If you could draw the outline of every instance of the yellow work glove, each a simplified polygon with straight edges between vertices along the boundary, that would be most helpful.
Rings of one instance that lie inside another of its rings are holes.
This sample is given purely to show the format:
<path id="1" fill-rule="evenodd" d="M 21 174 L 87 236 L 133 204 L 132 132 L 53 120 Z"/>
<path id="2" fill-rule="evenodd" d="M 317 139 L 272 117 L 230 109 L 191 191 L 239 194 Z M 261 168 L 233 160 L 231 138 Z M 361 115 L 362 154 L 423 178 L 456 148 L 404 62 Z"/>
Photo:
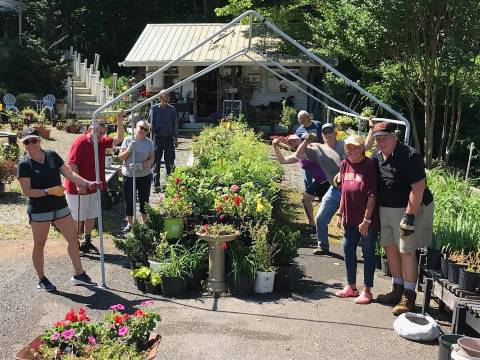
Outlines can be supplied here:
<path id="1" fill-rule="evenodd" d="M 60 196 L 58 197 L 64 196 L 64 188 L 61 186 L 55 186 L 47 189 L 47 194 L 49 195 L 56 196 Z"/>

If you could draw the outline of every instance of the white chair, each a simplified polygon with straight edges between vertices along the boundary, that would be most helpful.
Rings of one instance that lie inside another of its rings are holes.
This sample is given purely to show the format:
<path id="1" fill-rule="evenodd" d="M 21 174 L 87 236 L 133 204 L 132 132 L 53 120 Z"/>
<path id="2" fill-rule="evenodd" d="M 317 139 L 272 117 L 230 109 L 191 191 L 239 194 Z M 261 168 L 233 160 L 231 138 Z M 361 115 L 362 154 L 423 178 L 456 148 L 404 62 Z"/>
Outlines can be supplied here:
<path id="1" fill-rule="evenodd" d="M 47 108 L 49 111 L 50 119 L 53 123 L 54 118 L 55 120 L 54 107 L 56 100 L 55 96 L 51 94 L 47 94 L 43 99 L 43 110 L 44 112 Z"/>
<path id="2" fill-rule="evenodd" d="M 18 112 L 18 108 L 15 106 L 16 100 L 15 96 L 11 94 L 5 94 L 3 100 L 5 104 L 5 110 L 7 111 L 12 110 L 16 112 Z"/>

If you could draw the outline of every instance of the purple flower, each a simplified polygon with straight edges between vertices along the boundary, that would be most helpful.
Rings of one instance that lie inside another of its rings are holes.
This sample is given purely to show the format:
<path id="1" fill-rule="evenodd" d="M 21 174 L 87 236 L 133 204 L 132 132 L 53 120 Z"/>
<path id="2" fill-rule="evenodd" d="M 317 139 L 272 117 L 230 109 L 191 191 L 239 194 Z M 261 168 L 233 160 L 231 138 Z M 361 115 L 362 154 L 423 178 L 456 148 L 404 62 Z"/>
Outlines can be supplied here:
<path id="1" fill-rule="evenodd" d="M 141 306 L 147 306 L 152 304 L 155 302 L 152 300 L 145 300 L 147 301 L 143 301 L 140 305 Z"/>
<path id="2" fill-rule="evenodd" d="M 126 335 L 127 334 L 129 329 L 128 328 L 127 326 L 123 326 L 125 327 L 121 327 L 118 331 L 118 335 L 122 337 Z"/>
<path id="3" fill-rule="evenodd" d="M 62 335 L 63 336 L 65 340 L 70 340 L 75 334 L 75 329 L 71 328 L 72 329 L 69 329 L 63 332 Z"/>
<path id="4" fill-rule="evenodd" d="M 96 340 L 95 337 L 91 336 L 88 336 L 88 342 L 90 345 L 94 345 L 96 344 Z"/>
<path id="5" fill-rule="evenodd" d="M 118 304 L 110 306 L 110 309 L 115 311 L 116 310 L 123 310 L 126 308 L 121 304 Z"/>
<path id="6" fill-rule="evenodd" d="M 50 339 L 51 341 L 55 341 L 59 339 L 61 335 L 61 333 L 57 332 L 56 332 L 52 334 Z"/>

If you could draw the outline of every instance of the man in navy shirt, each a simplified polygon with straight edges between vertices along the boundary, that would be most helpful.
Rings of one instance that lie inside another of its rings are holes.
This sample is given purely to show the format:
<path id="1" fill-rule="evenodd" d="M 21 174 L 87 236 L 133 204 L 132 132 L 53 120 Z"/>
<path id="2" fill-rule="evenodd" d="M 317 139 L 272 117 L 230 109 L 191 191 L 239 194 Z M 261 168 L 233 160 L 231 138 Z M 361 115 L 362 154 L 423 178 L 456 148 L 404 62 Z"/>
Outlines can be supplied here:
<path id="1" fill-rule="evenodd" d="M 320 121 L 312 120 L 310 114 L 304 110 L 300 110 L 297 116 L 298 122 L 301 125 L 296 129 L 295 135 L 299 136 L 302 140 L 308 133 L 314 133 L 319 140 L 321 137 L 321 125 Z"/>
<path id="2" fill-rule="evenodd" d="M 155 163 L 153 178 L 154 182 L 155 192 L 158 192 L 160 187 L 160 168 L 162 157 L 164 156 L 165 167 L 167 175 L 171 173 L 174 167 L 175 154 L 175 150 L 178 146 L 178 132 L 179 134 L 177 115 L 175 108 L 169 104 L 170 95 L 167 93 L 160 95 L 160 104 L 153 106 L 150 113 L 151 123 L 154 139 Z"/>

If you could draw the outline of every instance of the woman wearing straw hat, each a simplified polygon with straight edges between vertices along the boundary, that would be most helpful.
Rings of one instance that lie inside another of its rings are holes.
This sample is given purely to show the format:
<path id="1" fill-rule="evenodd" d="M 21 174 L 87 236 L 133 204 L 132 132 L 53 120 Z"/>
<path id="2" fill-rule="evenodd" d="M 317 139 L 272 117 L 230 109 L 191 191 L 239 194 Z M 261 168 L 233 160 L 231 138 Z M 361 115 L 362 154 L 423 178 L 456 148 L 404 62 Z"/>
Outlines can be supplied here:
<path id="1" fill-rule="evenodd" d="M 123 231 L 127 232 L 130 231 L 133 220 L 133 208 L 134 204 L 133 193 L 133 178 L 135 175 L 136 183 L 136 189 L 138 196 L 142 220 L 146 220 L 145 204 L 149 202 L 150 189 L 152 180 L 152 171 L 151 167 L 155 160 L 154 143 L 146 136 L 151 128 L 147 121 L 141 120 L 139 116 L 135 116 L 134 123 L 136 123 L 135 138 L 130 137 L 124 140 L 118 157 L 124 162 L 122 169 L 122 173 L 124 177 L 123 187 L 123 191 L 126 207 L 127 224 Z M 135 162 L 133 162 L 133 152 L 135 156 Z"/>
<path id="2" fill-rule="evenodd" d="M 38 135 L 38 130 L 27 128 L 23 130 L 21 141 L 25 148 L 26 154 L 18 164 L 17 175 L 23 194 L 29 198 L 27 211 L 30 221 L 34 242 L 32 257 L 33 264 L 39 278 L 38 289 L 46 291 L 55 291 L 56 287 L 44 276 L 44 249 L 51 223 L 61 231 L 68 243 L 68 253 L 74 268 L 75 272 L 71 280 L 76 285 L 96 285 L 85 272 L 81 263 L 77 235 L 72 217 L 66 201 L 61 181 L 61 174 L 74 183 L 82 191 L 89 189 L 94 190 L 98 184 L 84 179 L 72 171 L 55 151 L 43 150 L 41 146 L 41 139 Z"/>
<path id="3" fill-rule="evenodd" d="M 340 169 L 341 194 L 340 207 L 338 212 L 337 225 L 343 224 L 344 230 L 344 240 L 343 244 L 347 277 L 347 284 L 343 290 L 337 292 L 336 296 L 344 298 L 349 297 L 355 297 L 355 304 L 369 304 L 372 300 L 372 291 L 375 268 L 375 243 L 378 232 L 378 217 L 375 210 L 377 191 L 377 173 L 375 160 L 365 157 L 365 141 L 360 135 L 351 135 L 345 141 L 345 159 L 341 162 Z M 364 287 L 360 295 L 357 289 L 356 282 L 357 259 L 356 251 L 361 239 L 362 249 L 364 260 Z"/>

